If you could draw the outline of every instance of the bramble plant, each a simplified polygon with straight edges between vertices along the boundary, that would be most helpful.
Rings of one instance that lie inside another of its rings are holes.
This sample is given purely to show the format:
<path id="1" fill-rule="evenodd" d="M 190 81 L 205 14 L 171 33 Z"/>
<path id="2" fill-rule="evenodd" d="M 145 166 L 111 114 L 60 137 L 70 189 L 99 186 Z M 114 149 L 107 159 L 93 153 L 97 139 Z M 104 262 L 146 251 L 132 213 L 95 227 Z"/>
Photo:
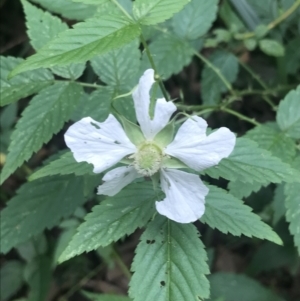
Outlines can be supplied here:
<path id="1" fill-rule="evenodd" d="M 15 249 L 23 260 L 9 260 L 1 269 L 1 279 L 8 279 L 2 287 L 4 301 L 20 291 L 24 279 L 29 286 L 28 301 L 45 301 L 48 295 L 53 269 L 74 261 L 85 252 L 96 251 L 104 261 L 107 254 L 110 262 L 116 260 L 129 281 L 128 297 L 80 292 L 87 300 L 124 301 L 195 301 L 199 300 L 226 301 L 277 301 L 286 300 L 247 276 L 227 273 L 211 273 L 213 257 L 211 242 L 212 230 L 216 229 L 226 235 L 240 236 L 258 249 L 263 239 L 262 250 L 283 250 L 292 234 L 293 244 L 289 264 L 299 263 L 300 245 L 300 114 L 299 57 L 300 0 L 267 1 L 265 5 L 256 0 L 240 1 L 197 0 L 38 0 L 21 0 L 26 19 L 27 33 L 35 53 L 26 59 L 1 55 L 1 116 L 1 128 L 4 139 L 1 145 L 1 184 L 11 177 L 20 177 L 23 184 L 1 212 L 1 253 L 6 254 Z M 139 228 L 143 230 L 129 271 L 113 246 Z M 249 57 L 257 55 L 276 63 L 279 71 L 266 80 L 251 66 Z M 30 161 L 45 143 L 52 143 L 55 133 L 64 137 L 50 150 L 51 155 L 38 167 Z M 275 194 L 257 210 L 247 197 L 268 188 Z M 255 118 L 249 103 L 252 98 L 262 111 L 268 111 L 267 118 Z M 17 101 L 33 96 L 31 100 L 20 104 L 19 108 L 25 108 L 12 131 L 17 115 Z M 290 234 L 282 234 L 279 223 L 285 216 Z M 47 230 L 60 229 L 53 240 L 48 239 Z M 71 290 L 59 300 L 67 300 L 75 292 Z M 274 5 L 273 15 L 263 6 Z M 66 20 L 78 20 L 70 29 Z"/>

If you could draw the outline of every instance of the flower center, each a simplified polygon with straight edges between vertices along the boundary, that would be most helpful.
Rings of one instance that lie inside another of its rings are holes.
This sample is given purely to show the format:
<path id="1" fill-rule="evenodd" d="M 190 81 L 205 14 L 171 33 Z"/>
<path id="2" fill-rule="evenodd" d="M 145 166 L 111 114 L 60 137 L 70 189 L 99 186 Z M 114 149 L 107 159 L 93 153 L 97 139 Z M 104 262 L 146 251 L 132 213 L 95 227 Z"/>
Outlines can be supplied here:
<path id="1" fill-rule="evenodd" d="M 152 142 L 146 142 L 139 148 L 137 152 L 134 156 L 134 166 L 137 171 L 141 174 L 145 176 L 151 176 L 157 172 L 160 168 L 162 160 L 163 154 L 162 150 L 155 144 Z"/>

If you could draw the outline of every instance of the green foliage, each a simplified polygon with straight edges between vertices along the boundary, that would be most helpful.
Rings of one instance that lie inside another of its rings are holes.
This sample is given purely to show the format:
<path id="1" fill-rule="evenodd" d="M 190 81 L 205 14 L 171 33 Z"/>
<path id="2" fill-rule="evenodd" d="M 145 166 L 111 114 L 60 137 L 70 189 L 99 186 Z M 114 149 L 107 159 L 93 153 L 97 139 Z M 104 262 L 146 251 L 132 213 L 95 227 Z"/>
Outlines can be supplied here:
<path id="1" fill-rule="evenodd" d="M 286 136 L 284 132 L 280 131 L 277 126 L 261 125 L 251 130 L 246 133 L 245 137 L 249 138 L 256 142 L 260 147 L 271 152 L 275 156 L 279 158 L 286 163 L 290 163 L 296 155 L 296 145 L 292 139 Z"/>
<path id="2" fill-rule="evenodd" d="M 250 196 L 252 192 L 257 192 L 261 189 L 262 185 L 261 186 L 260 182 L 246 183 L 242 182 L 237 180 L 238 181 L 231 181 L 228 185 L 229 190 L 231 194 L 240 199 Z"/>
<path id="3" fill-rule="evenodd" d="M 140 69 L 140 52 L 138 48 L 139 44 L 137 40 L 135 40 L 123 47 L 93 58 L 91 61 L 92 66 L 95 72 L 100 78 L 103 82 L 120 90 L 121 87 L 132 89 L 138 82 L 139 75 Z"/>
<path id="4" fill-rule="evenodd" d="M 26 23 L 28 29 L 27 33 L 35 50 L 38 50 L 44 46 L 48 42 L 55 38 L 59 33 L 64 31 L 68 29 L 68 26 L 64 23 L 57 17 L 53 16 L 49 13 L 35 7 L 25 0 L 22 1 L 27 22 Z M 85 64 L 71 64 L 70 66 L 58 67 L 53 67 L 52 69 L 53 73 L 65 78 L 76 79 L 81 76 L 85 68 Z"/>
<path id="5" fill-rule="evenodd" d="M 47 142 L 51 139 L 52 135 L 58 132 L 62 127 L 65 121 L 69 120 L 81 95 L 82 90 L 80 86 L 74 83 L 65 83 L 57 83 L 43 90 L 31 100 L 30 105 L 24 110 L 22 118 L 18 122 L 15 130 L 12 135 L 11 139 L 12 141 L 9 147 L 9 153 L 5 164 L 2 173 L 1 181 L 3 181 L 21 165 L 24 161 L 28 160 L 33 153 L 40 149 L 43 143 Z"/>
<path id="6" fill-rule="evenodd" d="M 270 182 L 279 183 L 283 181 L 288 182 L 299 182 L 299 172 L 280 160 L 280 159 L 271 155 L 271 153 L 263 149 L 259 148 L 257 144 L 249 139 L 245 138 L 238 138 L 234 149 L 228 158 L 222 160 L 217 167 L 213 167 L 206 170 L 205 173 L 214 178 L 222 177 L 231 181 L 236 181 L 238 180 L 245 183 L 250 183 L 259 182 L 263 185 Z"/>
<path id="7" fill-rule="evenodd" d="M 204 35 L 210 28 L 212 24 L 216 17 L 218 0 L 212 0 L 208 1 L 204 0 L 192 0 L 183 9 L 172 18 L 172 25 L 176 34 L 180 37 L 185 39 L 192 40 L 196 39 Z"/>
<path id="8" fill-rule="evenodd" d="M 135 0 L 133 7 L 133 13 L 138 22 L 144 25 L 151 25 L 155 24 L 160 23 L 172 17 L 176 13 L 180 11 L 186 4 L 190 2 L 190 0 L 150 0 L 152 1 L 146 0 Z"/>
<path id="9" fill-rule="evenodd" d="M 204 104 L 214 105 L 220 102 L 221 92 L 225 92 L 228 90 L 224 83 L 221 80 L 219 76 L 209 65 L 205 65 L 202 72 L 201 77 L 201 93 L 202 99 Z M 223 50 L 215 51 L 209 59 L 210 61 L 227 80 L 231 83 L 235 81 L 237 77 L 239 68 L 239 64 L 237 58 L 233 54 Z"/>
<path id="10" fill-rule="evenodd" d="M 223 301 L 254 301 L 283 301 L 283 299 L 279 297 L 269 290 L 265 288 L 260 284 L 256 281 L 244 275 L 239 275 L 227 273 L 222 273 L 218 273 L 212 274 L 209 278 L 211 285 L 211 299 L 217 298 L 221 297 Z"/>
<path id="11" fill-rule="evenodd" d="M 80 162 L 80 163 L 76 161 L 75 160 L 72 153 L 70 152 L 66 152 L 68 153 L 63 154 L 60 158 L 51 162 L 47 165 L 43 167 L 29 177 L 29 180 L 35 180 L 43 177 L 57 175 L 61 175 L 74 174 L 78 176 L 84 175 L 87 174 L 93 174 L 92 169 L 93 171 L 93 169 L 92 165 L 85 162 Z"/>
<path id="12" fill-rule="evenodd" d="M 24 272 L 24 277 L 30 288 L 29 299 L 31 301 L 46 301 L 46 300 L 50 286 L 51 276 L 52 272 L 51 269 L 52 261 L 47 255 L 41 255 L 36 257 L 26 265 Z"/>
<path id="13" fill-rule="evenodd" d="M 149 47 L 151 53 L 159 74 L 165 78 L 169 78 L 173 74 L 179 73 L 183 67 L 187 65 L 191 62 L 194 51 L 190 44 L 182 39 L 175 36 L 171 34 L 162 34 L 150 44 Z M 142 58 L 142 70 L 144 70 L 151 67 L 149 60 L 145 51 Z M 176 64 L 173 62 L 176 61 Z"/>
<path id="14" fill-rule="evenodd" d="M 282 131 L 283 131 L 289 136 L 296 139 L 300 139 L 300 100 L 299 102 L 300 96 L 300 85 L 298 88 L 289 92 L 286 96 L 283 101 L 280 102 L 276 119 L 278 124 Z"/>
<path id="15" fill-rule="evenodd" d="M 280 238 L 267 224 L 263 223 L 258 215 L 251 212 L 251 208 L 243 204 L 243 202 L 231 195 L 225 190 L 213 186 L 209 186 L 209 195 L 206 198 L 206 207 L 205 214 L 202 216 L 201 221 L 208 224 L 212 228 L 216 228 L 220 231 L 226 234 L 231 233 L 232 235 L 239 236 L 242 234 L 249 237 L 256 237 L 269 240 L 277 244 L 283 244 Z"/>
<path id="16" fill-rule="evenodd" d="M 147 227 L 136 250 L 136 254 L 132 266 L 134 273 L 130 283 L 129 296 L 136 301 L 151 301 L 149 300 L 166 301 L 199 300 L 209 297 L 209 284 L 205 276 L 209 271 L 207 263 L 207 256 L 196 228 L 191 224 L 180 224 L 169 220 L 161 216 L 157 216 Z M 145 277 L 145 271 L 147 271 L 147 277 Z"/>
<path id="17" fill-rule="evenodd" d="M 87 215 L 83 224 L 78 229 L 77 233 L 59 259 L 62 262 L 76 255 L 96 249 L 101 246 L 108 246 L 111 242 L 116 241 L 125 235 L 129 235 L 137 229 L 144 226 L 154 214 L 154 202 L 157 198 L 151 182 L 145 182 L 143 183 L 131 184 L 125 188 L 115 196 L 106 198 L 101 204 L 94 207 L 93 212 Z"/>
<path id="18" fill-rule="evenodd" d="M 60 0 L 30 0 L 53 12 L 59 14 L 68 19 L 83 20 L 87 18 L 91 17 L 95 14 L 96 8 L 96 7 L 91 5 L 87 5 L 83 3 L 74 3 L 80 1 Z"/>
<path id="19" fill-rule="evenodd" d="M 23 279 L 24 264 L 19 261 L 15 260 L 10 260 L 5 262 L 2 266 L 0 270 L 0 287 L 1 295 L 0 297 L 1 301 L 6 301 L 16 293 L 17 293 L 20 288 L 22 287 Z"/>
<path id="20" fill-rule="evenodd" d="M 294 237 L 295 244 L 298 249 L 299 255 L 300 253 L 300 203 L 299 184 L 295 183 L 289 183 L 285 185 L 284 193 L 286 197 L 285 204 L 287 210 L 286 214 L 286 218 L 290 225 L 289 227 L 290 231 Z M 295 159 L 294 164 L 294 165 L 299 171 L 300 169 L 300 156 L 299 156 Z"/>
<path id="21" fill-rule="evenodd" d="M 18 66 L 11 74 L 12 77 L 19 73 L 29 70 L 36 69 L 40 67 L 46 67 L 61 66 L 76 62 L 78 63 L 86 61 L 96 56 L 125 45 L 136 38 L 140 34 L 140 30 L 139 26 L 128 19 L 118 15 L 107 14 L 102 16 L 101 18 L 92 18 L 84 22 L 76 24 L 74 28 L 63 32 L 45 46 L 36 54 L 32 56 L 23 63 Z M 102 31 L 98 29 L 102 27 Z M 75 39 L 77 43 L 73 43 Z"/>
<path id="22" fill-rule="evenodd" d="M 110 112 L 111 103 L 113 100 L 115 93 L 113 89 L 109 87 L 102 87 L 89 94 L 83 94 L 73 115 L 72 119 L 76 121 L 88 116 L 96 120 L 96 121 L 103 122 L 108 116 Z"/>
<path id="23" fill-rule="evenodd" d="M 83 181 L 82 177 L 69 176 L 53 177 L 49 177 L 45 179 L 41 179 L 24 184 L 19 190 L 17 195 L 11 199 L 7 206 L 1 213 L 1 252 L 6 253 L 12 248 L 25 241 L 31 237 L 42 232 L 46 228 L 50 229 L 57 224 L 60 219 L 73 213 L 76 208 L 85 201 L 83 193 L 84 191 Z"/>
<path id="24" fill-rule="evenodd" d="M 285 199 L 284 192 L 284 188 L 285 184 L 278 184 L 274 192 L 274 199 L 272 204 L 273 214 L 273 219 L 272 221 L 273 225 L 276 225 L 285 214 L 286 212 L 284 201 Z"/>
<path id="25" fill-rule="evenodd" d="M 116 295 L 98 294 L 86 292 L 83 292 L 84 296 L 88 298 L 89 300 L 94 301 L 132 301 L 128 297 Z"/>
<path id="26" fill-rule="evenodd" d="M 282 44 L 274 40 L 266 39 L 264 39 L 259 41 L 259 46 L 262 51 L 268 55 L 278 57 L 284 56 L 285 50 Z"/>
<path id="27" fill-rule="evenodd" d="M 24 61 L 19 58 L 9 57 L 5 57 L 1 56 L 0 88 L 1 98 L 1 106 L 6 105 L 36 93 L 48 86 L 53 84 L 54 80 L 53 75 L 48 70 L 42 69 L 27 72 L 8 80 L 8 75 L 16 66 Z"/>

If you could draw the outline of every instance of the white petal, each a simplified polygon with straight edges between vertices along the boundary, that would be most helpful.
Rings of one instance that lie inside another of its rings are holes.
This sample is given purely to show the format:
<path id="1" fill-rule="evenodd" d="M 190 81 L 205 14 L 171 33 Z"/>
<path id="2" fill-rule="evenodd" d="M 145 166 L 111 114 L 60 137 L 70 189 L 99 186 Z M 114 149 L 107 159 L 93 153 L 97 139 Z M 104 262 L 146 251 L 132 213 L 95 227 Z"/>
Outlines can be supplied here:
<path id="1" fill-rule="evenodd" d="M 176 110 L 177 109 L 173 102 L 169 101 L 168 102 L 163 98 L 159 98 L 156 102 L 154 113 L 154 118 L 150 121 L 151 133 L 150 137 L 148 138 L 154 138 L 156 134 L 158 134 L 168 123 L 172 115 Z"/>
<path id="2" fill-rule="evenodd" d="M 143 132 L 147 139 L 150 134 L 150 118 L 149 114 L 150 98 L 150 91 L 153 84 L 155 82 L 154 77 L 154 70 L 150 69 L 149 69 L 144 72 L 144 73 L 141 78 L 140 77 L 139 83 L 136 89 L 133 93 L 133 97 L 136 114 L 137 121 L 138 121 Z"/>
<path id="3" fill-rule="evenodd" d="M 122 167 L 119 167 L 112 170 L 105 174 L 103 178 L 104 183 L 98 187 L 98 194 L 102 194 L 110 196 L 114 196 L 115 195 L 134 180 L 139 177 L 141 177 L 132 166 L 126 166 Z"/>
<path id="4" fill-rule="evenodd" d="M 65 142 L 72 152 L 76 161 L 81 162 L 85 161 L 94 165 L 93 172 L 99 173 L 114 165 L 127 155 L 134 153 L 136 149 L 135 145 L 133 145 L 126 135 L 122 127 L 115 117 L 110 114 L 108 118 L 104 122 L 100 123 L 89 117 L 84 118 L 72 125 L 67 131 L 65 135 Z"/>
<path id="5" fill-rule="evenodd" d="M 159 213 L 179 223 L 188 223 L 193 222 L 200 218 L 204 214 L 205 208 L 205 197 L 208 193 L 209 190 L 203 183 L 197 175 L 192 174 L 177 170 L 170 169 L 161 170 L 161 187 L 167 196 L 162 202 L 156 202 L 156 208 Z"/>
<path id="6" fill-rule="evenodd" d="M 139 83 L 136 89 L 133 93 L 133 97 L 137 119 L 139 123 L 145 138 L 150 139 L 154 138 L 157 133 L 165 127 L 169 120 L 171 116 L 176 110 L 176 106 L 172 102 L 168 102 L 163 98 L 157 100 L 154 112 L 154 117 L 155 118 L 151 119 L 149 114 L 150 100 L 150 91 L 153 84 L 155 82 L 154 77 L 154 69 L 149 69 L 144 72 L 142 77 L 140 78 Z"/>
<path id="7" fill-rule="evenodd" d="M 207 123 L 201 118 L 196 116 L 191 119 L 187 120 L 179 129 L 173 142 L 166 147 L 165 153 L 177 158 L 193 169 L 199 171 L 216 165 L 224 158 L 228 157 L 233 150 L 235 145 L 236 139 L 235 135 L 228 129 L 223 127 L 208 136 L 205 134 Z"/>

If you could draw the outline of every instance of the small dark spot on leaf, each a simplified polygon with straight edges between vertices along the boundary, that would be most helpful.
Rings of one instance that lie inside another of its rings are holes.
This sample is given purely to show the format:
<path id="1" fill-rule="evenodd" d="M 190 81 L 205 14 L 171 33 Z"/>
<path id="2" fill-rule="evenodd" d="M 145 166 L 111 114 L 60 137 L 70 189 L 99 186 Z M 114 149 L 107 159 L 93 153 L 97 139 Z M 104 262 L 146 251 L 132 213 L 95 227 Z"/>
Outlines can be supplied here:
<path id="1" fill-rule="evenodd" d="M 146 243 L 149 244 L 154 244 L 155 242 L 155 240 L 146 240 Z"/>
<path id="2" fill-rule="evenodd" d="M 99 127 L 96 123 L 91 122 L 89 123 L 97 129 L 100 129 L 100 125 Z"/>
<path id="3" fill-rule="evenodd" d="M 162 281 L 160 282 L 161 286 L 165 286 L 166 285 L 165 281 Z"/>

